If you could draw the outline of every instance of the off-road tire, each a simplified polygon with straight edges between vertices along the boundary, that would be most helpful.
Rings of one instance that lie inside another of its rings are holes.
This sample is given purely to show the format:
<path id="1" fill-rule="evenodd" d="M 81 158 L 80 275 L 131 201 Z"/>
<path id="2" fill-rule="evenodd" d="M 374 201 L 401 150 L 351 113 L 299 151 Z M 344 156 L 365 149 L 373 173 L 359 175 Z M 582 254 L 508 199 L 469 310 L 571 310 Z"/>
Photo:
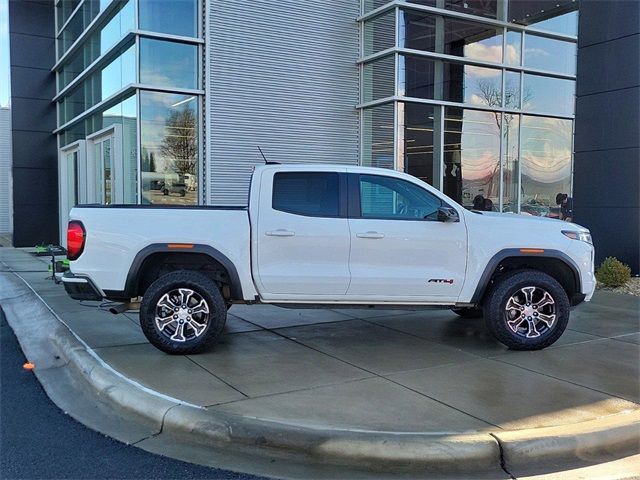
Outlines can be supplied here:
<path id="1" fill-rule="evenodd" d="M 537 350 L 545 348 L 557 341 L 567 327 L 570 313 L 570 304 L 567 294 L 563 288 L 553 277 L 540 271 L 527 269 L 513 271 L 496 280 L 485 297 L 484 306 L 484 316 L 487 327 L 497 340 L 513 350 Z M 536 287 L 549 293 L 553 300 L 556 318 L 552 326 L 537 337 L 529 338 L 513 332 L 507 323 L 506 305 L 509 299 L 521 289 L 529 287 Z"/>
<path id="2" fill-rule="evenodd" d="M 451 308 L 452 312 L 463 318 L 472 319 L 478 319 L 483 317 L 484 313 L 483 309 L 480 307 L 455 307 Z"/>
<path id="3" fill-rule="evenodd" d="M 146 291 L 141 303 L 139 317 L 142 330 L 147 339 L 157 348 L 169 354 L 197 354 L 211 349 L 216 342 L 221 337 L 226 321 L 227 313 L 224 299 L 221 294 L 218 287 L 212 280 L 200 273 L 186 270 L 169 273 L 160 277 L 151 284 Z M 198 294 L 206 302 L 209 313 L 205 329 L 199 336 L 183 341 L 173 341 L 160 331 L 155 321 L 157 304 L 165 294 L 180 288 L 189 289 Z"/>

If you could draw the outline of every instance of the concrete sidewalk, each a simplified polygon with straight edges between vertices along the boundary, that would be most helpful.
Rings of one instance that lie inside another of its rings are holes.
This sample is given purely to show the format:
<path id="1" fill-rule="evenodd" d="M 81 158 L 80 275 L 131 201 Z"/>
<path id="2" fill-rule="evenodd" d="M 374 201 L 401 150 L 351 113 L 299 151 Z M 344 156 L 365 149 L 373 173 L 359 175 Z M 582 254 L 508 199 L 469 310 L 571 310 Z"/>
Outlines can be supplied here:
<path id="1" fill-rule="evenodd" d="M 568 330 L 554 346 L 539 352 L 511 352 L 489 336 L 482 321 L 462 319 L 448 311 L 292 310 L 262 305 L 231 307 L 225 337 L 211 352 L 194 356 L 168 356 L 149 345 L 140 330 L 136 313 L 115 316 L 99 309 L 96 303 L 69 300 L 63 288 L 46 279 L 46 263 L 23 251 L 4 248 L 0 250 L 0 261 L 23 278 L 57 315 L 97 355 L 119 373 L 145 387 L 182 402 L 204 408 L 212 414 L 231 415 L 315 429 L 378 434 L 382 432 L 443 435 L 480 433 L 523 443 L 517 431 L 567 426 L 597 421 L 640 410 L 640 298 L 599 291 L 592 302 L 574 309 Z M 138 443 L 140 447 L 166 454 L 166 441 L 156 434 Z M 206 463 L 206 455 L 191 452 L 186 459 Z M 508 473 L 517 475 L 518 460 L 513 458 Z"/>

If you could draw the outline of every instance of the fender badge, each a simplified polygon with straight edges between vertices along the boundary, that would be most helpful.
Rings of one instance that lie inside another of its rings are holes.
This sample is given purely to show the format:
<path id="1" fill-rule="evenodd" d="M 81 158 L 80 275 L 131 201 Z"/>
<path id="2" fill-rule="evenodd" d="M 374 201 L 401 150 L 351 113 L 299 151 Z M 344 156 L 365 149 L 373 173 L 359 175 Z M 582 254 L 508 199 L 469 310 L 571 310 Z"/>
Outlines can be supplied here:
<path id="1" fill-rule="evenodd" d="M 453 284 L 455 280 L 451 279 L 430 279 L 429 278 L 428 283 L 440 283 Z"/>

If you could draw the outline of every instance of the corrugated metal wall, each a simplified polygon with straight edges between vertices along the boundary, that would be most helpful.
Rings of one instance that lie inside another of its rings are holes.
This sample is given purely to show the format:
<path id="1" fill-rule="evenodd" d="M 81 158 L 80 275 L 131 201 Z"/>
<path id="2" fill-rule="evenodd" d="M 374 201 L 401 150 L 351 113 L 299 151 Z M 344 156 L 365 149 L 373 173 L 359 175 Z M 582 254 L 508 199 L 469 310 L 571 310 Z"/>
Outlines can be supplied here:
<path id="1" fill-rule="evenodd" d="M 12 156 L 11 149 L 11 112 L 9 108 L 0 108 L 0 234 L 7 234 L 12 230 L 11 219 L 11 177 Z"/>
<path id="2" fill-rule="evenodd" d="M 359 13 L 359 0 L 328 0 L 322 1 L 274 0 L 209 0 L 207 6 L 209 36 L 206 40 L 208 84 L 206 88 L 206 179 L 208 190 L 207 203 L 227 205 L 243 205 L 247 203 L 248 183 L 253 166 L 263 162 L 256 145 L 260 145 L 269 160 L 285 163 L 306 162 L 357 164 L 359 148 L 359 117 L 355 106 L 359 101 L 359 79 L 357 61 L 359 53 L 359 27 L 356 19 Z"/>

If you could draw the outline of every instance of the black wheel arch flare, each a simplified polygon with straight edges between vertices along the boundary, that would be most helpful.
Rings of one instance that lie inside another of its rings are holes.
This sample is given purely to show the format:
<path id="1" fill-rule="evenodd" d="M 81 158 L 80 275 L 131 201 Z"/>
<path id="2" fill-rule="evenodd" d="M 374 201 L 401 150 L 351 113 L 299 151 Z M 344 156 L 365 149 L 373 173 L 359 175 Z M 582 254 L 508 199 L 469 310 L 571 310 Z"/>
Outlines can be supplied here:
<path id="1" fill-rule="evenodd" d="M 222 265 L 226 270 L 229 277 L 229 287 L 232 299 L 243 299 L 242 287 L 236 267 L 230 259 L 220 251 L 209 245 L 199 244 L 169 243 L 156 243 L 147 246 L 137 253 L 129 269 L 126 280 L 124 290 L 120 291 L 116 290 L 104 290 L 105 296 L 110 299 L 127 300 L 138 295 L 137 291 L 139 283 L 141 269 L 146 259 L 154 254 L 161 253 L 190 253 L 203 254 L 208 256 Z"/>

